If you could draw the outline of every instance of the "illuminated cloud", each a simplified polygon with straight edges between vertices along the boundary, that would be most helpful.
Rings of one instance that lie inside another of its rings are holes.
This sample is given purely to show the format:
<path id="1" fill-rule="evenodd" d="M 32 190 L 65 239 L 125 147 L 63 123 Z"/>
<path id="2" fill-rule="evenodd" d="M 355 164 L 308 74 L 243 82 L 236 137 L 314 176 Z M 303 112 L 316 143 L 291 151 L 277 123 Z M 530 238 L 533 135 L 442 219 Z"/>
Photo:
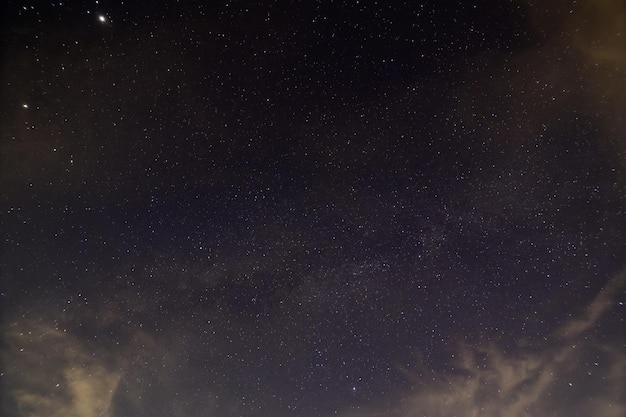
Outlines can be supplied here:
<path id="1" fill-rule="evenodd" d="M 104 361 L 91 354 L 83 342 L 67 333 L 52 326 L 29 320 L 22 320 L 7 327 L 4 336 L 6 347 L 2 353 L 4 363 L 8 364 L 4 377 L 11 404 L 6 409 L 14 408 L 15 415 L 30 417 L 93 417 L 107 415 L 114 394 L 121 374 L 107 365 Z"/>
<path id="2" fill-rule="evenodd" d="M 617 65 L 623 66 L 626 62 L 626 3 L 619 0 L 597 0 L 592 2 L 582 2 L 577 8 L 576 13 L 571 13 L 568 25 L 576 47 L 588 54 L 594 61 L 611 63 Z"/>
<path id="3" fill-rule="evenodd" d="M 426 368 L 417 373 L 407 373 L 408 377 L 421 388 L 403 397 L 395 409 L 360 412 L 359 416 L 404 417 L 537 417 L 555 415 L 609 417 L 618 417 L 626 414 L 626 400 L 623 395 L 626 377 L 626 359 L 618 343 L 608 341 L 601 344 L 586 334 L 600 324 L 603 315 L 612 304 L 617 293 L 624 285 L 626 273 L 621 273 L 608 283 L 589 305 L 582 317 L 573 319 L 566 323 L 552 335 L 552 340 L 545 340 L 544 346 L 533 348 L 519 346 L 508 350 L 494 344 L 476 347 L 460 346 L 448 372 L 430 377 Z M 356 415 L 348 411 L 344 416 Z"/>
<path id="4" fill-rule="evenodd" d="M 559 335 L 565 338 L 576 338 L 593 326 L 613 303 L 613 298 L 615 294 L 626 282 L 626 272 L 622 272 L 609 282 L 600 292 L 588 307 L 580 318 L 565 323 L 559 331 Z"/>

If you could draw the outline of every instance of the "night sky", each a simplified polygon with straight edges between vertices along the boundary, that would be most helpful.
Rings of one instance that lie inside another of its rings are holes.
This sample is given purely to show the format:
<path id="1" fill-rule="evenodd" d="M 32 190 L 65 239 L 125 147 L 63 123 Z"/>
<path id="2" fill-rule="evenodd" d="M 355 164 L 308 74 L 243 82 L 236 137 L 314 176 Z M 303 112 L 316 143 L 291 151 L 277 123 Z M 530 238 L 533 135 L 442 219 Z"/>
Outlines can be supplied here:
<path id="1" fill-rule="evenodd" d="M 12 1 L 0 13 L 0 414 L 5 417 L 617 417 L 626 415 L 626 6 L 623 0 L 329 1 Z"/>

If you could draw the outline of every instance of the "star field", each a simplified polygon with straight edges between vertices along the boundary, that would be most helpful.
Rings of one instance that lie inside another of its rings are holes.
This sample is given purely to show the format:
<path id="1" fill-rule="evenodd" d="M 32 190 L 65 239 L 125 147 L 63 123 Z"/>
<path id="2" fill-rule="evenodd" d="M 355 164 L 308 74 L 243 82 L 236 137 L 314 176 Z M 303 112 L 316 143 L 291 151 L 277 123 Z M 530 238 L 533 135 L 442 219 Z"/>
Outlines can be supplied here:
<path id="1" fill-rule="evenodd" d="M 482 417 L 621 416 L 626 412 L 626 340 L 624 336 L 626 260 L 626 69 L 626 7 L 618 0 L 538 3 L 523 0 L 459 2 L 198 2 L 8 2 L 3 11 L 0 89 L 0 408 L 4 417 L 279 416 Z"/>

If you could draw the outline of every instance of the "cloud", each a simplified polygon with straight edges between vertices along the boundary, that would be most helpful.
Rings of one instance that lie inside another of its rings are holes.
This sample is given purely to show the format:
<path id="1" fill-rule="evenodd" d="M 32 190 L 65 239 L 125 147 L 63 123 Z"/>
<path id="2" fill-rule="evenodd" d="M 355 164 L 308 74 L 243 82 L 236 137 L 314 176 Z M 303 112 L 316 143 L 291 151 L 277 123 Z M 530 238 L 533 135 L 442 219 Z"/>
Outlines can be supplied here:
<path id="1" fill-rule="evenodd" d="M 587 308 L 581 317 L 566 323 L 559 329 L 558 334 L 563 337 L 568 338 L 577 338 L 584 332 L 590 329 L 600 318 L 612 304 L 614 295 L 626 282 L 626 270 L 615 277 L 604 287 Z"/>
<path id="2" fill-rule="evenodd" d="M 603 114 L 600 118 L 608 140 L 607 147 L 622 152 L 626 151 L 626 146 L 624 141 L 620 139 L 626 126 L 626 122 L 623 115 L 626 111 L 626 100 L 622 92 L 626 90 L 626 3 L 621 0 L 596 0 L 587 2 L 580 2 L 572 8 L 572 12 L 567 14 L 563 26 L 564 31 L 567 35 L 564 48 L 571 48 L 579 53 L 583 58 L 584 67 L 584 82 L 591 93 L 596 113 Z M 577 85 L 581 85 L 582 80 L 578 80 Z M 622 162 L 622 168 L 626 167 L 626 163 Z"/>
<path id="3" fill-rule="evenodd" d="M 525 344 L 507 348 L 488 342 L 483 346 L 458 346 L 449 371 L 439 374 L 432 374 L 424 365 L 419 372 L 406 372 L 412 383 L 420 388 L 401 397 L 394 408 L 359 411 L 359 416 L 404 417 L 539 417 L 554 415 L 609 417 L 626 415 L 626 399 L 623 394 L 626 388 L 626 360 L 621 343 L 593 337 L 590 332 L 602 324 L 603 315 L 614 304 L 614 299 L 626 282 L 626 272 L 622 272 L 610 281 L 587 307 L 580 318 L 575 318 L 565 323 L 539 345 L 531 347 Z M 352 412 L 346 412 L 343 416 L 352 416 Z"/>
<path id="4" fill-rule="evenodd" d="M 575 13 L 571 13 L 568 22 L 569 31 L 572 35 L 575 46 L 586 53 L 593 61 L 609 63 L 623 67 L 626 63 L 626 3 L 620 0 L 596 0 L 592 2 L 583 2 L 578 6 Z"/>
<path id="5" fill-rule="evenodd" d="M 66 332 L 44 323 L 24 319 L 9 325 L 4 333 L 5 348 L 2 352 L 2 360 L 6 364 L 4 378 L 6 394 L 11 404 L 2 406 L 7 415 L 16 415 L 28 417 L 93 417 L 107 415 L 115 391 L 121 374 L 107 364 L 104 360 L 92 354 L 83 342 Z"/>

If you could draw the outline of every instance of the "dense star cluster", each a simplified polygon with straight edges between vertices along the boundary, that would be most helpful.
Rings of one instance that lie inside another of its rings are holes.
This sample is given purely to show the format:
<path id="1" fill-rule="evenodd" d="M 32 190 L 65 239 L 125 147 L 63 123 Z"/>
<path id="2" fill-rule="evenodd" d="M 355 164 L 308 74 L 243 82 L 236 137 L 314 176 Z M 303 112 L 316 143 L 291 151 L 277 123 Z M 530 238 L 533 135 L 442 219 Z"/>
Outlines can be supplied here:
<path id="1" fill-rule="evenodd" d="M 11 1 L 1 11 L 0 114 L 0 412 L 5 417 L 466 417 L 626 416 L 626 296 L 626 6 L 621 0 L 536 2 L 517 0 L 371 2 L 367 1 Z"/>

